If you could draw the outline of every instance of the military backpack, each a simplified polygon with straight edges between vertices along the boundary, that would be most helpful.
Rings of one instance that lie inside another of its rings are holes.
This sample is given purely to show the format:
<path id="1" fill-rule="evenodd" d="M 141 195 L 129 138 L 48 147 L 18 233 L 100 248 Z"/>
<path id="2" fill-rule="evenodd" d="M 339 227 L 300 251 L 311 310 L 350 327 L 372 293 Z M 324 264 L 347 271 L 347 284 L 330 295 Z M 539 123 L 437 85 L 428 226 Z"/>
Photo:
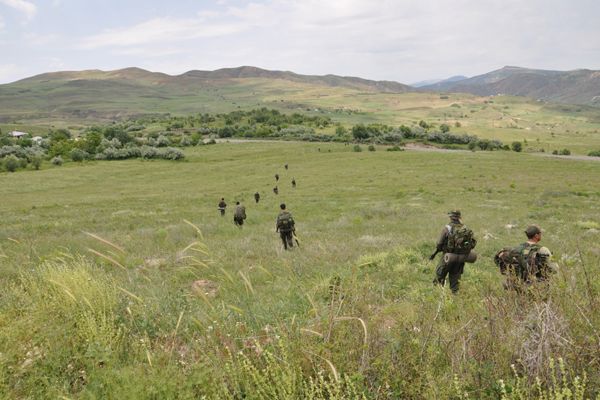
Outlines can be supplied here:
<path id="1" fill-rule="evenodd" d="M 288 232 L 293 230 L 294 228 L 294 221 L 290 212 L 282 212 L 278 217 L 277 222 L 277 226 L 280 231 L 284 232 Z"/>
<path id="2" fill-rule="evenodd" d="M 447 225 L 446 227 L 448 231 L 446 246 L 444 252 L 456 254 L 468 254 L 477 244 L 473 231 L 465 225 L 461 224 L 455 224 L 451 225 Z"/>
<path id="3" fill-rule="evenodd" d="M 541 274 L 543 259 L 538 254 L 540 247 L 536 245 L 525 243 L 514 248 L 504 247 L 495 254 L 494 259 L 495 264 L 499 267 L 501 274 L 505 275 L 510 274 L 514 274 L 526 281 Z"/>

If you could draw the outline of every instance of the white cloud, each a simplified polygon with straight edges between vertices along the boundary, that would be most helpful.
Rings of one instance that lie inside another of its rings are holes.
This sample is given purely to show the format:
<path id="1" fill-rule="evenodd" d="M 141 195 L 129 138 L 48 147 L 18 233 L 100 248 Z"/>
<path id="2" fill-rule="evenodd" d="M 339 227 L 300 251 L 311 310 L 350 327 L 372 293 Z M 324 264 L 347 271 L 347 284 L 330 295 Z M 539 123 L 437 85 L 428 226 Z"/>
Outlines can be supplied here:
<path id="1" fill-rule="evenodd" d="M 81 42 L 81 47 L 87 49 L 93 49 L 101 47 L 114 46 L 118 47 L 133 46 L 147 44 L 175 42 L 200 38 L 208 38 L 229 35 L 234 33 L 238 33 L 241 29 L 238 25 L 226 22 L 209 24 L 204 22 L 204 18 L 188 19 L 180 19 L 168 17 L 155 18 L 131 27 L 109 30 L 102 33 L 84 38 Z"/>
<path id="2" fill-rule="evenodd" d="M 35 15 L 37 11 L 36 5 L 30 2 L 23 0 L 0 0 L 0 4 L 1 3 L 12 8 L 24 13 L 28 19 L 32 19 Z"/>

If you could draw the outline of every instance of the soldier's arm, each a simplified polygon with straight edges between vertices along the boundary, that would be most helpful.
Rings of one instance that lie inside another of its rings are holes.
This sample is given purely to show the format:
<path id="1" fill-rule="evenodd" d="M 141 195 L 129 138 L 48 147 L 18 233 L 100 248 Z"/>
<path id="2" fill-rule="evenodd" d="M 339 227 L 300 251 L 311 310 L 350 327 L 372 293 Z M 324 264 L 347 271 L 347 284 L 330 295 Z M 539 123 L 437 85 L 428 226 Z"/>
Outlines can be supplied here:
<path id="1" fill-rule="evenodd" d="M 436 249 L 438 252 L 441 251 L 446 243 L 449 231 L 448 233 L 448 231 L 447 227 L 444 227 L 436 244 Z"/>

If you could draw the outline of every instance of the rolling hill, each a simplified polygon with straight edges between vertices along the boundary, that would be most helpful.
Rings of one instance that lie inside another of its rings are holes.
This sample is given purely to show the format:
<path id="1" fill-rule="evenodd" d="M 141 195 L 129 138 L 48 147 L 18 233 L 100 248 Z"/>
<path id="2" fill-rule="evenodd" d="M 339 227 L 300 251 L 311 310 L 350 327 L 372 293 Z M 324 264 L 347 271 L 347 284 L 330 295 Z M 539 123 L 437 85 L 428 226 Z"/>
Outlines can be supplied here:
<path id="1" fill-rule="evenodd" d="M 481 96 L 504 94 L 519 96 L 525 96 L 552 102 L 574 104 L 600 105 L 600 71 L 583 69 L 571 71 L 560 71 L 540 70 L 508 66 L 498 70 L 456 82 L 446 81 L 421 87 L 421 90 L 470 93 Z"/>

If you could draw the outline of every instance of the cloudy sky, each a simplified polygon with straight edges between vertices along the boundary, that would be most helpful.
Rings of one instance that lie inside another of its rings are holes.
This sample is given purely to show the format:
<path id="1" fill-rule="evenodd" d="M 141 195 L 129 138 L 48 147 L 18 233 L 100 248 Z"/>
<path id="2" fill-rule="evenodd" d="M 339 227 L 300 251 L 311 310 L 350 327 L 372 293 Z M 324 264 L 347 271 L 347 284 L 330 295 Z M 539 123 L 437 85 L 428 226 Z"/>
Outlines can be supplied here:
<path id="1" fill-rule="evenodd" d="M 0 83 L 6 83 L 48 71 L 95 69 L 110 70 L 133 66 L 176 75 L 192 69 L 210 70 L 247 65 L 306 74 L 333 74 L 410 83 L 422 80 L 460 75 L 472 76 L 510 65 L 553 70 L 600 69 L 600 0 L 230 0 L 0 0 Z"/>

